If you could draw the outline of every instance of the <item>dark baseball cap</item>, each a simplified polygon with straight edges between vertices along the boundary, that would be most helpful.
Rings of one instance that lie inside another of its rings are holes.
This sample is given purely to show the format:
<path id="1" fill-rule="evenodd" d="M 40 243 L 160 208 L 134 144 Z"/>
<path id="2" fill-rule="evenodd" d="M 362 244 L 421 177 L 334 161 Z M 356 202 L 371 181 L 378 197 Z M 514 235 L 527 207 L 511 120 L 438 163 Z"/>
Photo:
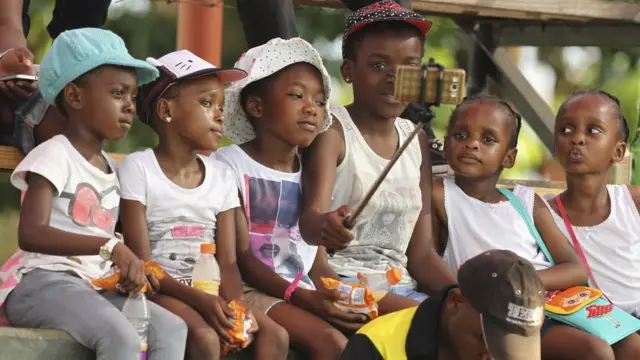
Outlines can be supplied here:
<path id="1" fill-rule="evenodd" d="M 534 267 L 530 262 L 507 250 L 489 250 L 465 262 L 458 271 L 458 280 L 461 293 L 481 315 L 483 330 L 488 350 L 495 360 L 540 360 L 540 332 L 544 317 L 545 289 Z"/>
<path id="2" fill-rule="evenodd" d="M 392 21 L 403 22 L 410 24 L 416 27 L 424 37 L 433 25 L 430 21 L 426 20 L 423 16 L 408 9 L 402 7 L 396 2 L 389 0 L 381 0 L 365 7 L 361 8 L 347 16 L 345 30 L 343 37 L 343 58 L 344 56 L 344 47 L 347 37 L 361 29 L 367 25 L 375 23 Z"/>

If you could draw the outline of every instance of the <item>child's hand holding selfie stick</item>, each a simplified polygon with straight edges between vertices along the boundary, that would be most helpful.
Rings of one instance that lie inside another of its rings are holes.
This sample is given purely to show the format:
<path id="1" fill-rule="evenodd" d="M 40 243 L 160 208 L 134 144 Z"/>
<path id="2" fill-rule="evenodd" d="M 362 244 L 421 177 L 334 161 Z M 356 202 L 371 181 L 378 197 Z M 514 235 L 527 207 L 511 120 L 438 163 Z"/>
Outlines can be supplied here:
<path id="1" fill-rule="evenodd" d="M 435 63 L 432 57 L 427 64 L 423 64 L 421 68 L 411 67 L 400 67 L 396 74 L 394 97 L 402 101 L 418 103 L 423 106 L 425 113 L 423 121 L 417 124 L 412 132 L 395 153 L 353 212 L 345 218 L 343 224 L 345 228 L 352 229 L 356 221 L 397 161 L 425 125 L 433 119 L 434 115 L 430 107 L 442 104 L 459 104 L 463 97 L 465 78 L 465 72 L 461 69 L 446 69 L 441 65 Z M 332 257 L 336 249 L 329 249 L 328 253 Z"/>

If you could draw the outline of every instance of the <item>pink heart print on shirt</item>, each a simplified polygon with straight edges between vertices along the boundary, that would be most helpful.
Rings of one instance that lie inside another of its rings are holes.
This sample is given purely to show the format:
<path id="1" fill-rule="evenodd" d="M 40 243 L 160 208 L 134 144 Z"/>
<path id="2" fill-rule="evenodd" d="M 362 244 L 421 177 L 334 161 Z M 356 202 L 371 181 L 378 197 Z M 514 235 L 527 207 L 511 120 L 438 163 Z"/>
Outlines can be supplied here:
<path id="1" fill-rule="evenodd" d="M 201 238 L 205 236 L 204 235 L 205 229 L 203 225 L 178 225 L 171 228 L 171 233 L 174 238 L 178 238 L 197 237 Z"/>
<path id="2" fill-rule="evenodd" d="M 59 196 L 70 200 L 68 210 L 68 214 L 75 224 L 85 227 L 96 227 L 102 230 L 109 232 L 114 228 L 117 216 L 119 210 L 118 206 L 110 209 L 103 208 L 102 199 L 113 192 L 119 195 L 119 191 L 117 186 L 110 187 L 101 193 L 96 190 L 93 186 L 87 183 L 78 183 L 75 193 L 64 192 Z"/>

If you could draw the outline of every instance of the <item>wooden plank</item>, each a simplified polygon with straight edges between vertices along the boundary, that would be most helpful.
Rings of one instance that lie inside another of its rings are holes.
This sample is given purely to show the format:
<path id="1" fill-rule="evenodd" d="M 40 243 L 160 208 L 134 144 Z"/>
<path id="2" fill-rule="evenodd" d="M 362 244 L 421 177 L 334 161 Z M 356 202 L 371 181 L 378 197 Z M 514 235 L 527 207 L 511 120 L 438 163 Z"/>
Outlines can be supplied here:
<path id="1" fill-rule="evenodd" d="M 425 14 L 452 16 L 469 16 L 493 18 L 527 20 L 557 20 L 582 22 L 596 20 L 611 20 L 623 22 L 640 23 L 640 4 L 634 3 L 616 3 L 600 0 L 566 0 L 562 1 L 554 0 L 494 0 L 490 1 L 484 0 L 413 0 L 413 10 Z M 343 6 L 339 0 L 296 0 L 300 4 L 338 8 Z"/>
<path id="2" fill-rule="evenodd" d="M 494 0 L 490 1 L 482 0 L 414 0 L 413 5 L 414 9 L 420 12 L 459 15 L 469 15 L 483 17 L 506 18 L 529 20 L 537 19 L 542 20 L 563 20 L 578 21 L 601 20 L 611 20 L 629 22 L 640 22 L 640 4 L 624 3 L 616 3 L 598 0 L 566 0 L 562 1 L 554 0 Z"/>
<path id="3" fill-rule="evenodd" d="M 544 144 L 551 150 L 553 149 L 553 131 L 555 123 L 555 116 L 551 108 L 540 96 L 519 70 L 505 48 L 498 48 L 490 56 L 502 75 L 499 80 L 502 86 L 503 94 L 511 101 L 533 129 Z"/>
<path id="4" fill-rule="evenodd" d="M 497 188 L 512 188 L 518 185 L 525 186 L 533 189 L 539 196 L 543 196 L 551 194 L 553 195 L 557 195 L 566 190 L 566 182 L 539 180 L 529 180 L 507 179 L 500 179 L 497 184 Z M 445 176 L 448 178 L 453 179 L 453 176 Z"/>
<path id="5" fill-rule="evenodd" d="M 505 179 L 500 179 L 498 183 L 505 187 L 512 187 L 516 185 L 520 185 L 535 188 L 544 188 L 551 189 L 562 190 L 566 189 L 566 183 L 561 181 L 532 180 Z"/>
<path id="6" fill-rule="evenodd" d="M 574 25 L 539 23 L 519 24 L 510 21 L 508 22 L 494 22 L 495 39 L 498 46 L 508 47 L 513 46 L 590 46 L 623 48 L 640 47 L 640 36 L 630 36 L 630 34 L 640 34 L 640 24 L 580 24 Z"/>
<path id="7" fill-rule="evenodd" d="M 13 171 L 16 167 L 24 157 L 23 153 L 18 149 L 14 147 L 4 146 L 0 146 L 0 171 Z M 128 154 L 109 153 L 109 155 L 115 159 L 120 164 L 124 158 Z"/>

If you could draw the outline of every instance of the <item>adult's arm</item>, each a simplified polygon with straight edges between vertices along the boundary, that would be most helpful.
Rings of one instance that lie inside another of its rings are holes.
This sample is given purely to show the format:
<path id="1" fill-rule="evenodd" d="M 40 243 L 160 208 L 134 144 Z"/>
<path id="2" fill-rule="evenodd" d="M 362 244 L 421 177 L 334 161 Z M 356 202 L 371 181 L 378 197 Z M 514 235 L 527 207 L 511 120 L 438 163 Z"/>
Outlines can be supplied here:
<path id="1" fill-rule="evenodd" d="M 296 26 L 296 21 L 293 0 L 237 0 L 237 10 L 243 27 L 248 48 L 250 48 L 262 45 L 274 38 L 280 38 L 287 39 L 299 36 Z M 376 2 L 376 0 L 342 0 L 345 6 L 353 11 Z M 397 3 L 406 8 L 411 8 L 412 0 L 396 0 Z"/>
<path id="2" fill-rule="evenodd" d="M 2 0 L 0 3 L 0 53 L 1 53 L 8 49 L 26 47 L 27 43 L 23 32 L 22 15 L 23 0 Z"/>
<path id="3" fill-rule="evenodd" d="M 250 48 L 262 45 L 274 38 L 280 38 L 287 39 L 299 36 L 296 27 L 296 23 L 293 0 L 237 0 L 237 8 L 245 33 L 245 38 L 247 43 L 247 47 Z"/>

